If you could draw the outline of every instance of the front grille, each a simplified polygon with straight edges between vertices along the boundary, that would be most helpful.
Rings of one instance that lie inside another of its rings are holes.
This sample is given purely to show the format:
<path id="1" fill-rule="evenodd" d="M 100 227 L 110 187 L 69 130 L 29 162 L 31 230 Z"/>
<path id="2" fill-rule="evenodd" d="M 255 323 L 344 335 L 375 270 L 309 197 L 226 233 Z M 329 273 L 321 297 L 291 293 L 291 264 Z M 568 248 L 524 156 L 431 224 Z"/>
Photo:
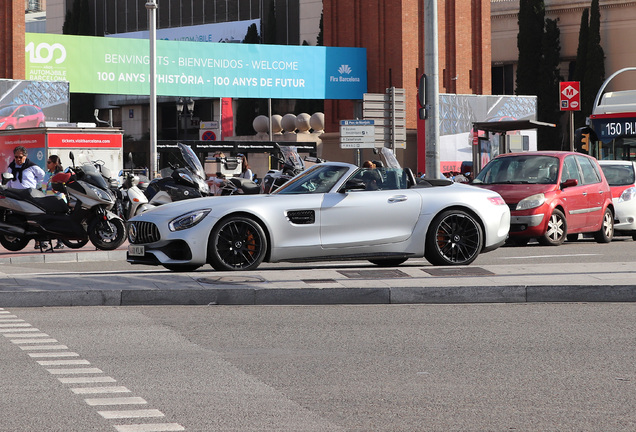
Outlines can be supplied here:
<path id="1" fill-rule="evenodd" d="M 135 229 L 131 231 L 136 232 L 136 236 L 129 235 L 129 239 L 130 243 L 136 244 L 140 244 L 151 243 L 156 242 L 160 240 L 160 235 L 159 231 L 157 227 L 154 223 L 148 222 L 138 221 L 140 222 L 132 222 L 131 225 L 133 225 Z"/>
<path id="2" fill-rule="evenodd" d="M 515 204 L 507 204 L 510 210 L 511 211 L 512 211 L 516 210 L 517 204 L 518 203 L 513 203 Z"/>

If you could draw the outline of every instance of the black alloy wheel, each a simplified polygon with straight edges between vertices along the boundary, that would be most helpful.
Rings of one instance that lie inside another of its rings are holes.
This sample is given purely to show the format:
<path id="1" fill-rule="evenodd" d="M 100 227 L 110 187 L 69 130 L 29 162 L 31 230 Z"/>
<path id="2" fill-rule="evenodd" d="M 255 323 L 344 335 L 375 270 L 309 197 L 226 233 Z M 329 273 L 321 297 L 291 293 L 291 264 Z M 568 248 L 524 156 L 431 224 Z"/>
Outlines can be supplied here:
<path id="1" fill-rule="evenodd" d="M 264 259 L 267 249 L 267 238 L 262 228 L 257 222 L 250 218 L 242 216 L 232 216 L 217 223 L 211 233 L 208 245 L 208 259 L 213 268 L 220 271 L 245 270 L 252 270 L 257 268 Z"/>
<path id="2" fill-rule="evenodd" d="M 481 226 L 473 216 L 464 211 L 458 210 L 448 210 L 439 214 L 432 222 L 427 235 L 425 253 L 426 259 L 434 265 L 468 265 L 476 259 L 483 247 L 483 236 Z"/>

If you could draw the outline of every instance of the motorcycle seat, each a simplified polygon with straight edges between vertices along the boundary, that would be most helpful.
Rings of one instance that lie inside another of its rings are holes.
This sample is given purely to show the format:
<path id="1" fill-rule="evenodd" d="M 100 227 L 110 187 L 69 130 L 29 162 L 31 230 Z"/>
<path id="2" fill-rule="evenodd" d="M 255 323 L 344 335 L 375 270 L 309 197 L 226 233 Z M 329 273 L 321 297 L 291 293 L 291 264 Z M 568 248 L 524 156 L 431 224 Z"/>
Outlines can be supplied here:
<path id="1" fill-rule="evenodd" d="M 228 179 L 237 187 L 243 190 L 244 194 L 258 194 L 260 191 L 260 186 L 251 180 L 238 177 L 233 177 Z"/>
<path id="2" fill-rule="evenodd" d="M 8 188 L 3 190 L 6 197 L 29 202 L 47 211 L 58 213 L 64 213 L 68 211 L 68 206 L 65 200 L 61 196 L 53 195 L 46 196 L 41 190 L 29 188 L 25 189 Z"/>
<path id="3" fill-rule="evenodd" d="M 5 188 L 4 191 L 4 195 L 8 197 L 26 201 L 35 198 L 43 197 L 46 195 L 38 189 L 28 188 L 24 189 L 10 188 Z"/>

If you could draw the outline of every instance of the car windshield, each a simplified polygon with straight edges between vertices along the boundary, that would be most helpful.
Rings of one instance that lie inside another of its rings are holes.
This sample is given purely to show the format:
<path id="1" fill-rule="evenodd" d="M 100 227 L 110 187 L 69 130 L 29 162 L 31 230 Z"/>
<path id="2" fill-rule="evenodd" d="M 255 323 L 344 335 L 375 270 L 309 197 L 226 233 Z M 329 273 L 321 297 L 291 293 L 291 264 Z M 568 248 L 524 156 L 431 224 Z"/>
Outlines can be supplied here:
<path id="1" fill-rule="evenodd" d="M 617 164 L 606 165 L 602 163 L 601 167 L 606 178 L 610 186 L 620 186 L 631 185 L 635 183 L 635 175 L 632 163 L 623 165 Z"/>
<path id="2" fill-rule="evenodd" d="M 525 155 L 498 157 L 488 163 L 475 179 L 472 183 L 479 184 L 556 184 L 559 172 L 559 159 L 555 157 L 535 155 Z"/>
<path id="3" fill-rule="evenodd" d="M 328 193 L 349 169 L 347 166 L 320 165 L 316 165 L 303 172 L 286 183 L 274 192 L 277 194 L 296 194 L 319 193 Z"/>
<path id="4" fill-rule="evenodd" d="M 4 106 L 0 107 L 0 117 L 5 117 L 9 116 L 15 111 L 16 107 L 17 106 L 11 105 L 7 106 Z"/>

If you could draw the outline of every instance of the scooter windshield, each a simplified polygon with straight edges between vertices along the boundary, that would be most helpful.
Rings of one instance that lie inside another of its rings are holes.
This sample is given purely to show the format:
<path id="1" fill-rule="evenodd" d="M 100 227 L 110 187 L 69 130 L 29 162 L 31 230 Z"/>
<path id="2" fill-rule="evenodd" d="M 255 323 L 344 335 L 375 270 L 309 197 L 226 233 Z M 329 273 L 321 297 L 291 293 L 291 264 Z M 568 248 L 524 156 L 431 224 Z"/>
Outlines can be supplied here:
<path id="1" fill-rule="evenodd" d="M 188 166 L 191 171 L 202 179 L 205 179 L 205 172 L 203 167 L 200 161 L 192 149 L 188 146 L 181 143 L 177 143 L 179 149 L 185 162 Z"/>
<path id="2" fill-rule="evenodd" d="M 304 170 L 304 163 L 302 159 L 299 155 L 295 146 L 280 146 L 280 150 L 283 156 L 285 163 L 299 170 Z"/>

